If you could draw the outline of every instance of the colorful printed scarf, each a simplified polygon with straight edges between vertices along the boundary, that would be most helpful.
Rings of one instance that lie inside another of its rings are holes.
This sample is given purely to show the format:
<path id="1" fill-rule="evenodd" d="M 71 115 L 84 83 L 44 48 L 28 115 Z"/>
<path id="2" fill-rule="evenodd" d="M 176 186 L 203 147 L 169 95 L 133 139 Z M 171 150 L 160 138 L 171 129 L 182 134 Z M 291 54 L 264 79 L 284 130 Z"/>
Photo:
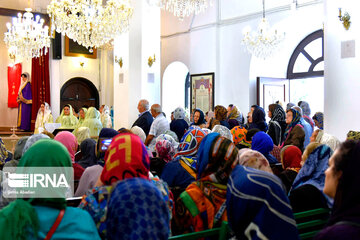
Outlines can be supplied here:
<path id="1" fill-rule="evenodd" d="M 230 177 L 227 187 L 226 202 L 229 224 L 236 235 L 237 239 L 298 239 L 298 232 L 290 204 L 280 179 L 272 174 L 258 170 L 241 166 L 237 166 L 233 171 Z"/>
<path id="2" fill-rule="evenodd" d="M 123 133 L 114 137 L 106 152 L 105 157 L 105 165 L 100 177 L 101 181 L 106 185 L 109 185 L 119 180 L 136 177 L 147 179 L 149 179 L 150 161 L 144 144 L 139 137 L 133 134 L 127 133 Z"/>
<path id="3" fill-rule="evenodd" d="M 251 143 L 247 141 L 246 142 L 246 137 L 247 131 L 244 127 L 238 126 L 237 126 L 232 129 L 231 128 L 231 132 L 233 136 L 233 141 L 235 145 L 240 144 L 244 145 L 248 147 L 251 147 Z"/>
<path id="4" fill-rule="evenodd" d="M 321 112 L 316 112 L 314 116 L 312 117 L 314 121 L 317 121 L 318 125 L 318 127 L 322 130 L 324 129 L 324 125 L 323 127 L 324 121 L 324 114 Z"/>
<path id="5" fill-rule="evenodd" d="M 173 145 L 173 144 L 166 140 L 160 140 L 156 142 L 155 149 L 158 157 L 162 159 L 166 162 L 168 162 L 172 160 L 175 153 L 175 149 Z"/>
<path id="6" fill-rule="evenodd" d="M 107 239 L 141 239 L 168 240 L 170 229 L 169 223 L 170 219 L 167 206 L 160 191 L 151 182 L 137 178 L 123 180 L 117 184 L 112 193 L 108 205 L 108 210 L 106 222 L 107 228 Z"/>
<path id="7" fill-rule="evenodd" d="M 202 140 L 206 135 L 206 133 L 199 128 L 191 127 L 190 128 L 187 132 L 186 132 L 181 140 L 181 142 L 178 147 L 178 153 L 173 157 L 175 158 L 179 156 L 195 156 Z"/>

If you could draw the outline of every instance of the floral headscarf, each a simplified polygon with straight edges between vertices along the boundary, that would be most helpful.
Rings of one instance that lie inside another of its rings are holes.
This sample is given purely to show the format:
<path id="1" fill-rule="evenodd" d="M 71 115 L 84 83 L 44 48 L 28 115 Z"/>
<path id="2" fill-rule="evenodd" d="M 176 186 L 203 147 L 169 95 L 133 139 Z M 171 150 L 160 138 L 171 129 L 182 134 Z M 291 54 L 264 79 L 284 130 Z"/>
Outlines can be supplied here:
<path id="1" fill-rule="evenodd" d="M 174 119 L 176 120 L 179 119 L 184 119 L 185 117 L 185 110 L 183 108 L 179 107 L 175 109 L 173 115 L 174 115 Z"/>
<path id="2" fill-rule="evenodd" d="M 106 152 L 105 157 L 105 165 L 101 174 L 100 178 L 102 182 L 106 185 L 110 185 L 114 182 L 125 179 L 130 178 L 138 177 L 140 178 L 149 179 L 150 161 L 144 144 L 139 137 L 133 134 L 127 133 L 123 133 L 114 137 Z"/>
<path id="3" fill-rule="evenodd" d="M 291 170 L 298 172 L 300 171 L 301 167 L 300 163 L 301 163 L 302 158 L 302 154 L 301 150 L 297 147 L 293 145 L 287 145 L 289 146 L 285 146 L 281 151 L 281 162 L 284 170 L 288 169 Z"/>
<path id="4" fill-rule="evenodd" d="M 165 134 L 161 134 L 156 138 L 156 142 L 163 140 L 167 140 L 168 141 L 172 144 L 175 149 L 177 148 L 179 144 L 171 135 Z"/>
<path id="5" fill-rule="evenodd" d="M 241 165 L 257 169 L 271 173 L 273 173 L 271 169 L 268 161 L 265 157 L 264 155 L 257 151 L 249 149 L 241 149 L 237 155 L 235 163 Z"/>
<path id="6" fill-rule="evenodd" d="M 50 137 L 44 134 L 35 134 L 31 136 L 27 139 L 22 151 L 22 155 L 26 154 L 25 153 L 33 144 L 41 139 L 50 139 Z"/>
<path id="7" fill-rule="evenodd" d="M 347 140 L 360 140 L 360 132 L 358 131 L 349 131 L 347 134 Z"/>
<path id="8" fill-rule="evenodd" d="M 156 142 L 155 148 L 157 155 L 157 156 L 164 160 L 166 162 L 168 162 L 172 160 L 174 155 L 175 155 L 175 149 L 173 145 L 169 141 L 165 140 L 160 140 Z"/>
<path id="9" fill-rule="evenodd" d="M 226 138 L 230 140 L 231 142 L 232 140 L 232 135 L 230 131 L 227 127 L 220 125 L 215 125 L 213 129 L 212 128 L 212 132 L 216 132 L 220 134 L 221 136 Z"/>
<path id="10" fill-rule="evenodd" d="M 318 122 L 319 126 L 320 129 L 323 130 L 324 115 L 322 112 L 316 112 L 314 116 L 312 117 L 314 121 L 316 120 Z"/>
<path id="11" fill-rule="evenodd" d="M 240 144 L 244 145 L 248 147 L 251 147 L 251 143 L 247 141 L 246 142 L 246 137 L 247 131 L 244 127 L 238 126 L 237 126 L 232 129 L 231 128 L 231 133 L 233 137 L 233 141 L 235 145 Z"/>
<path id="12" fill-rule="evenodd" d="M 8 158 L 9 154 L 2 139 L 0 137 L 0 165 L 4 164 L 7 160 L 9 160 Z"/>

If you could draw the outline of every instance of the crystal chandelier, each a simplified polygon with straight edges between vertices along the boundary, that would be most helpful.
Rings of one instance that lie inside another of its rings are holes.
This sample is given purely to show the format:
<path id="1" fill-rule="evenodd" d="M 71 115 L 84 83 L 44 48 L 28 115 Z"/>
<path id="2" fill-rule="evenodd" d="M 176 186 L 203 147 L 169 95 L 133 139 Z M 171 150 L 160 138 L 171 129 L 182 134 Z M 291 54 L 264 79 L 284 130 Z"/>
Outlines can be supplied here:
<path id="1" fill-rule="evenodd" d="M 48 5 L 47 10 L 52 22 L 52 29 L 69 37 L 79 44 L 87 48 L 92 52 L 92 48 L 97 48 L 107 43 L 116 36 L 128 30 L 129 24 L 129 20 L 133 13 L 133 9 L 130 4 L 130 0 L 107 0 L 105 5 L 103 5 L 103 0 L 52 0 L 50 4 Z"/>
<path id="2" fill-rule="evenodd" d="M 270 56 L 274 54 L 279 47 L 283 41 L 285 37 L 285 33 L 280 33 L 275 29 L 270 28 L 270 24 L 265 17 L 265 5 L 263 0 L 263 17 L 256 31 L 251 32 L 251 27 L 244 28 L 244 37 L 242 43 L 245 45 L 248 52 L 256 57 L 265 59 Z"/>
<path id="3" fill-rule="evenodd" d="M 157 6 L 166 10 L 172 13 L 177 17 L 182 20 L 186 17 L 190 16 L 191 14 L 195 13 L 196 15 L 205 11 L 212 0 L 147 0 L 150 5 L 157 5 Z"/>
<path id="4" fill-rule="evenodd" d="M 46 54 L 50 45 L 50 39 L 48 31 L 48 26 L 43 26 L 44 20 L 37 15 L 34 21 L 33 15 L 31 12 L 32 8 L 25 8 L 26 12 L 24 14 L 18 13 L 18 18 L 14 17 L 11 23 L 6 24 L 8 30 L 5 34 L 4 40 L 9 51 L 9 55 L 15 57 L 30 59 L 31 58 L 36 58 Z"/>

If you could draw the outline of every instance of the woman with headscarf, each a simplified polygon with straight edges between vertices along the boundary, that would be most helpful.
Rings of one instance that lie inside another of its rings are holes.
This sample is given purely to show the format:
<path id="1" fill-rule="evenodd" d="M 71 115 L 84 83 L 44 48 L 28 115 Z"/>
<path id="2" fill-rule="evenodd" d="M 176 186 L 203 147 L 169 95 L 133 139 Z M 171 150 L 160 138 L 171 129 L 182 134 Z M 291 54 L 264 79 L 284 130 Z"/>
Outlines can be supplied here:
<path id="1" fill-rule="evenodd" d="M 314 126 L 315 126 L 314 122 L 310 116 L 311 114 L 311 110 L 308 102 L 304 101 L 300 101 L 298 104 L 298 106 L 302 109 L 303 113 L 303 116 L 302 116 L 307 123 L 309 123 L 312 129 L 312 131 L 314 130 Z"/>
<path id="2" fill-rule="evenodd" d="M 297 147 L 295 146 L 289 145 L 284 147 L 281 151 L 281 161 L 283 170 L 278 176 L 282 181 L 286 189 L 286 193 L 288 193 L 297 175 L 301 168 L 301 164 L 302 156 L 301 150 Z"/>
<path id="3" fill-rule="evenodd" d="M 45 130 L 45 124 L 48 123 L 53 123 L 53 116 L 52 116 L 49 104 L 45 102 L 46 103 L 41 103 L 40 108 L 39 108 L 35 123 L 35 129 L 34 134 L 36 134 Z"/>
<path id="4" fill-rule="evenodd" d="M 108 106 L 106 105 L 102 105 L 99 110 L 101 115 L 100 118 L 102 125 L 102 127 L 107 128 L 112 128 L 112 123 L 110 114 L 110 110 Z"/>
<path id="5" fill-rule="evenodd" d="M 28 73 L 22 73 L 21 76 L 21 84 L 18 91 L 17 102 L 19 104 L 18 113 L 18 123 L 17 127 L 25 131 L 30 131 L 31 129 L 31 123 L 32 101 L 32 92 L 30 78 Z"/>
<path id="6" fill-rule="evenodd" d="M 330 134 L 325 133 L 324 130 L 316 129 L 310 139 L 312 143 L 313 142 L 317 142 L 319 143 L 328 145 L 332 150 L 333 151 L 335 151 L 338 146 L 340 145 L 340 141 L 334 136 Z"/>
<path id="7" fill-rule="evenodd" d="M 80 149 L 82 154 L 82 157 L 77 163 L 81 165 L 84 169 L 86 168 L 94 165 L 97 164 L 97 160 L 95 152 L 96 145 L 96 141 L 93 139 L 87 138 L 89 139 L 85 139 L 80 145 Z"/>
<path id="8" fill-rule="evenodd" d="M 7 167 L 16 167 L 18 164 L 23 154 L 23 150 L 25 146 L 27 141 L 29 138 L 29 136 L 25 136 L 21 138 L 20 138 L 17 142 L 15 146 L 14 155 L 13 154 L 13 159 L 5 163 L 4 168 Z"/>
<path id="9" fill-rule="evenodd" d="M 66 148 L 67 149 L 71 159 L 73 165 L 74 171 L 74 180 L 79 180 L 84 171 L 84 168 L 79 164 L 75 162 L 75 154 L 77 151 L 78 147 L 78 143 L 76 137 L 70 132 L 66 131 L 62 131 L 55 136 L 54 140 L 55 140 L 63 144 Z"/>
<path id="10" fill-rule="evenodd" d="M 227 120 L 229 124 L 230 128 L 231 129 L 235 127 L 243 124 L 243 117 L 241 112 L 239 111 L 238 111 L 237 107 L 232 104 L 231 103 L 228 107 L 227 112 Z"/>
<path id="11" fill-rule="evenodd" d="M 100 239 L 95 224 L 87 212 L 77 208 L 67 207 L 65 198 L 61 196 L 58 198 L 35 198 L 17 199 L 5 208 L 0 211 L 0 239 L 68 239 L 70 235 L 72 239 Z M 26 167 L 72 167 L 71 160 L 65 147 L 61 143 L 48 139 L 37 141 L 22 157 L 19 163 L 18 167 L 24 167 L 26 172 Z M 51 190 L 51 188 L 47 191 L 57 191 L 52 194 L 58 194 L 59 190 Z"/>
<path id="12" fill-rule="evenodd" d="M 304 146 L 305 132 L 303 128 L 300 124 L 300 118 L 301 116 L 299 112 L 294 109 L 289 109 L 286 114 L 286 120 L 287 126 L 285 131 L 284 140 L 281 146 L 281 148 L 287 145 L 292 145 L 296 146 L 301 150 L 303 150 Z"/>
<path id="13" fill-rule="evenodd" d="M 258 106 L 255 108 L 254 109 L 252 115 L 252 122 L 249 126 L 249 129 L 253 129 L 255 128 L 265 132 L 268 130 L 268 126 L 265 120 L 265 112 L 263 108 Z"/>
<path id="14" fill-rule="evenodd" d="M 246 148 L 250 148 L 251 146 L 251 142 L 247 141 L 246 139 L 247 129 L 246 131 L 245 127 L 237 126 L 232 129 L 231 128 L 231 133 L 233 137 L 232 139 L 234 143 L 238 148 L 239 149 Z"/>
<path id="15" fill-rule="evenodd" d="M 312 118 L 314 122 L 315 126 L 322 130 L 324 129 L 324 125 L 323 127 L 324 121 L 324 114 L 321 112 L 316 112 Z"/>
<path id="16" fill-rule="evenodd" d="M 84 195 L 87 191 L 95 187 L 96 184 L 98 180 L 103 169 L 104 163 L 105 165 L 105 161 L 104 159 L 106 150 L 102 144 L 103 141 L 106 141 L 113 138 L 114 137 L 119 134 L 117 131 L 111 128 L 103 128 L 100 133 L 99 138 L 97 142 L 94 150 L 97 161 L 95 165 L 90 166 L 86 168 L 81 177 L 79 183 L 78 187 L 75 193 L 75 196 L 80 196 Z"/>
<path id="17" fill-rule="evenodd" d="M 211 129 L 212 130 L 215 125 L 222 125 L 226 127 L 230 130 L 230 126 L 228 122 L 226 121 L 227 115 L 227 110 L 224 106 L 220 105 L 216 105 L 214 111 L 214 119 L 213 117 L 210 121 L 210 124 L 209 129 Z"/>
<path id="18" fill-rule="evenodd" d="M 183 231 L 192 231 L 196 232 L 220 226 L 222 221 L 227 221 L 226 207 L 226 186 L 237 156 L 238 150 L 234 144 L 229 140 L 221 136 L 217 133 L 210 133 L 201 142 L 198 155 L 196 182 L 189 185 L 181 195 L 176 204 L 177 226 L 183 228 Z"/>
<path id="19" fill-rule="evenodd" d="M 155 146 L 156 157 L 150 159 L 151 163 L 150 164 L 150 169 L 151 173 L 155 176 L 161 176 L 164 166 L 169 162 L 173 160 L 173 156 L 175 155 L 175 150 L 174 146 L 171 142 L 167 140 L 157 139 Z"/>
<path id="20" fill-rule="evenodd" d="M 323 191 L 325 179 L 325 171 L 328 166 L 329 159 L 332 153 L 331 148 L 325 145 L 322 145 L 318 147 L 311 153 L 298 173 L 294 181 L 289 194 L 289 198 L 294 211 L 295 212 L 300 212 L 318 208 L 326 208 L 332 206 L 332 201 L 330 198 L 323 194 Z"/>
<path id="21" fill-rule="evenodd" d="M 86 139 L 91 138 L 90 131 L 91 130 L 87 127 L 80 127 L 76 129 L 73 132 L 73 133 L 77 139 L 79 145 Z"/>
<path id="22" fill-rule="evenodd" d="M 270 165 L 267 159 L 260 152 L 246 148 L 239 150 L 235 163 L 240 165 L 253 168 L 271 173 L 273 173 L 270 167 Z"/>
<path id="23" fill-rule="evenodd" d="M 100 120 L 100 114 L 98 110 L 95 109 L 97 108 L 91 107 L 90 107 L 87 112 L 85 120 L 82 125 L 84 127 L 88 127 L 90 131 L 90 136 L 98 136 L 103 126 Z"/>
<path id="24" fill-rule="evenodd" d="M 251 145 L 251 149 L 258 151 L 264 155 L 269 162 L 270 164 L 274 164 L 278 163 L 278 160 L 273 156 L 270 153 L 273 149 L 274 144 L 270 136 L 264 132 L 263 131 L 259 131 L 253 136 Z"/>
<path id="25" fill-rule="evenodd" d="M 270 104 L 269 107 L 268 115 L 271 119 L 269 122 L 269 128 L 267 132 L 272 139 L 275 145 L 277 146 L 281 144 L 282 142 L 286 127 L 286 121 L 285 123 L 286 114 L 282 107 L 280 105 L 276 104 Z"/>
<path id="26" fill-rule="evenodd" d="M 237 239 L 299 239 L 296 223 L 294 219 L 292 210 L 280 180 L 275 175 L 258 170 L 241 166 L 237 166 L 233 171 L 231 175 L 227 186 L 226 203 L 229 225 L 234 232 Z"/>
<path id="27" fill-rule="evenodd" d="M 78 135 L 76 134 L 78 129 L 84 126 L 83 125 L 83 124 L 86 118 L 87 108 L 80 108 L 78 116 L 78 123 L 75 128 L 73 132 L 76 137 Z"/>
<path id="28" fill-rule="evenodd" d="M 224 137 L 230 140 L 231 142 L 232 140 L 232 135 L 230 131 L 227 127 L 220 125 L 215 125 L 211 132 L 216 132 L 220 134 L 220 136 Z"/>
<path id="29" fill-rule="evenodd" d="M 202 140 L 206 135 L 203 131 L 199 128 L 190 127 L 183 137 L 181 142 L 178 147 L 178 153 L 174 156 L 174 160 L 167 163 L 163 169 L 161 176 L 161 179 L 165 181 L 171 187 L 179 187 L 184 190 L 189 184 L 195 181 L 196 173 L 197 152 L 199 147 Z"/>
<path id="30" fill-rule="evenodd" d="M 179 107 L 175 109 L 173 113 L 174 117 L 174 120 L 171 121 L 170 126 L 170 130 L 176 133 L 178 139 L 181 139 L 188 128 L 189 127 L 186 121 L 184 120 L 185 116 L 185 111 L 183 108 Z"/>
<path id="31" fill-rule="evenodd" d="M 4 143 L 2 139 L 0 137 L 0 166 L 1 166 L 7 162 L 11 160 L 12 156 L 12 155 L 6 148 Z"/>
<path id="32" fill-rule="evenodd" d="M 205 121 L 205 116 L 202 110 L 198 109 L 195 109 L 193 115 L 193 123 L 192 121 L 191 126 L 196 125 L 194 126 L 199 126 L 201 128 L 205 127 L 206 122 Z M 179 141 L 181 139 L 180 137 Z"/>
<path id="33" fill-rule="evenodd" d="M 347 137 L 346 140 L 360 140 L 360 133 L 359 131 L 355 131 L 351 130 L 347 133 Z"/>
<path id="34" fill-rule="evenodd" d="M 360 141 L 350 141 L 343 142 L 340 147 L 329 160 L 329 166 L 325 173 L 326 177 L 323 192 L 329 197 L 334 199 L 334 204 L 331 213 L 330 219 L 327 224 L 327 227 L 320 232 L 314 239 L 318 240 L 329 239 L 339 240 L 346 239 L 360 239 L 360 203 L 359 205 L 360 192 L 358 185 L 360 182 L 360 176 L 358 172 L 360 165 L 359 161 L 360 157 Z"/>
<path id="35" fill-rule="evenodd" d="M 107 212 L 107 205 L 113 188 L 116 183 L 125 179 L 140 178 L 150 181 L 149 175 L 150 161 L 144 144 L 137 135 L 129 133 L 123 133 L 114 137 L 105 154 L 105 164 L 100 176 L 97 187 L 89 191 L 87 195 L 83 197 L 83 199 L 79 207 L 88 211 L 93 218 L 98 228 L 98 230 L 102 237 L 106 236 L 107 224 L 107 217 L 112 217 Z"/>
<path id="36" fill-rule="evenodd" d="M 106 233 L 107 239 L 141 239 L 166 240 L 169 238 L 170 226 L 169 227 L 170 218 L 168 212 L 168 208 L 162 194 L 152 182 L 141 178 L 131 178 L 119 182 L 114 188 L 111 194 L 108 205 L 106 223 L 107 228 Z"/>
<path id="37" fill-rule="evenodd" d="M 60 116 L 56 119 L 56 123 L 61 123 L 61 125 L 60 129 L 73 129 L 77 126 L 78 122 L 78 119 L 71 113 L 73 112 L 72 108 L 73 107 L 69 104 L 64 105 L 64 106 Z"/>
<path id="38" fill-rule="evenodd" d="M 140 137 L 140 138 L 144 143 L 146 139 L 146 135 L 142 128 L 141 128 L 137 126 L 133 126 L 130 130 L 132 133 Z"/>

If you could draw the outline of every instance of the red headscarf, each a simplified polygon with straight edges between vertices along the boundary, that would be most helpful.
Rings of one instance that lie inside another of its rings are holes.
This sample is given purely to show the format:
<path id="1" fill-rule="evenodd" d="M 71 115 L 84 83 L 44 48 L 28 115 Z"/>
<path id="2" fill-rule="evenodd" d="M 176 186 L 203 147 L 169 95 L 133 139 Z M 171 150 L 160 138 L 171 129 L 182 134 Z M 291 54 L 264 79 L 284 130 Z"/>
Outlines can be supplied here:
<path id="1" fill-rule="evenodd" d="M 300 163 L 302 158 L 302 154 L 301 150 L 297 147 L 292 145 L 288 145 L 281 153 L 281 160 L 284 170 L 288 169 L 293 170 L 297 172 L 299 172 L 299 171 L 301 167 Z"/>
<path id="2" fill-rule="evenodd" d="M 150 161 L 148 156 L 147 151 L 143 143 L 139 137 L 133 134 L 129 133 L 124 133 L 118 135 L 114 137 L 105 155 L 105 164 L 103 170 L 101 174 L 101 180 L 105 185 L 109 185 L 114 182 L 125 179 L 129 178 L 138 177 L 146 179 L 149 179 Z"/>

